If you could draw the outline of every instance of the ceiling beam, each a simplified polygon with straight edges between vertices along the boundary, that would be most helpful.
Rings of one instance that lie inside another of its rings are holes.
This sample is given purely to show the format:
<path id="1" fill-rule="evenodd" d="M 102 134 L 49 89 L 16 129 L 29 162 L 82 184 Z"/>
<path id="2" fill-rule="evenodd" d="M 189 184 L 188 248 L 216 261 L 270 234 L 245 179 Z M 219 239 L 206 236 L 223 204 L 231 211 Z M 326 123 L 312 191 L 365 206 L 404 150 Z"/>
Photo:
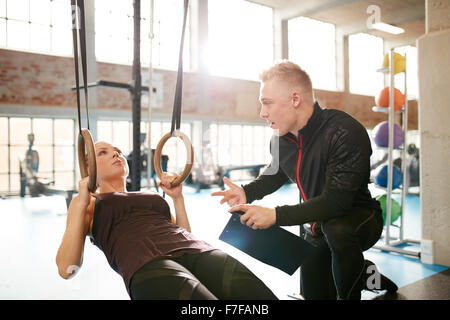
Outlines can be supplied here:
<path id="1" fill-rule="evenodd" d="M 416 6 L 394 11 L 395 12 L 381 12 L 381 22 L 387 23 L 392 25 L 399 26 L 415 21 L 420 21 L 425 20 L 425 5 L 421 4 Z M 369 15 L 365 19 L 343 26 L 336 26 L 336 32 L 344 36 L 356 33 L 363 32 L 367 32 L 371 31 L 367 26 L 367 19 Z"/>
<path id="2" fill-rule="evenodd" d="M 308 1 L 300 1 L 296 4 L 285 8 L 277 9 L 279 15 L 281 19 L 286 20 L 301 16 L 310 16 L 319 12 L 342 6 L 351 3 L 361 1 L 359 0 L 310 0 Z"/>

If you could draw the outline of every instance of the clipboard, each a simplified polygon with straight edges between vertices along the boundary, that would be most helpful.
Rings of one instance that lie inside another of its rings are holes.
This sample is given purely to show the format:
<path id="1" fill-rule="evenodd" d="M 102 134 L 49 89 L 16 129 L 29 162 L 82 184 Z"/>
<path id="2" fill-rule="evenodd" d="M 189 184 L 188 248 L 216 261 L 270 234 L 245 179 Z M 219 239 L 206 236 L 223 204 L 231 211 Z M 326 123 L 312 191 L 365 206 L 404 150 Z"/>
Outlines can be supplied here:
<path id="1" fill-rule="evenodd" d="M 291 275 L 299 268 L 303 261 L 310 253 L 314 247 L 306 241 L 294 234 L 278 226 L 272 226 L 266 229 L 261 229 L 255 230 L 240 222 L 240 216 L 237 214 L 233 214 L 219 237 L 219 239 L 231 245 L 258 260 L 281 270 L 290 275 Z"/>

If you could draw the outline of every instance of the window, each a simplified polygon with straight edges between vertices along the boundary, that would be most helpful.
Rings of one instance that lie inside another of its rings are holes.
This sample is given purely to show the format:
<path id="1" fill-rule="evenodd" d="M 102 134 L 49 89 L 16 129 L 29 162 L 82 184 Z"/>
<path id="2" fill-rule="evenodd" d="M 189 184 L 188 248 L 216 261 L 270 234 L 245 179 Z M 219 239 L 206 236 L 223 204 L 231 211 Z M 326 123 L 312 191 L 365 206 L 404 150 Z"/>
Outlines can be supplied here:
<path id="1" fill-rule="evenodd" d="M 210 146 L 213 157 L 212 161 L 218 166 L 266 164 L 269 164 L 271 160 L 270 149 L 270 141 L 273 131 L 268 126 L 258 125 L 249 125 L 231 124 L 215 123 L 210 125 Z M 245 179 L 249 178 L 244 171 L 237 171 L 233 173 L 235 179 Z"/>
<path id="2" fill-rule="evenodd" d="M 209 0 L 208 4 L 209 14 L 208 22 L 209 26 L 208 32 L 209 36 L 207 52 L 208 62 L 210 72 L 214 75 L 254 80 L 258 79 L 259 74 L 263 68 L 269 66 L 273 61 L 273 26 L 272 9 L 268 7 L 243 0 Z"/>
<path id="3" fill-rule="evenodd" d="M 25 155 L 29 147 L 28 135 L 33 132 L 34 138 L 33 149 L 37 151 L 39 156 L 39 163 L 37 175 L 40 179 L 45 179 L 48 181 L 53 181 L 53 185 L 57 188 L 73 188 L 75 181 L 75 145 L 74 143 L 75 123 L 73 119 L 29 118 L 0 117 L 0 192 L 14 193 L 18 193 L 20 189 L 20 161 Z"/>
<path id="4" fill-rule="evenodd" d="M 70 1 L 62 0 L 0 0 L 0 46 L 8 49 L 29 51 L 47 54 L 53 54 L 67 56 L 72 55 L 72 35 L 71 31 L 72 23 Z"/>
<path id="5" fill-rule="evenodd" d="M 115 120 L 111 121 L 105 121 L 97 121 L 97 141 L 105 141 L 111 143 L 121 149 L 125 157 L 131 154 L 133 147 L 133 126 L 131 121 L 119 121 Z M 168 167 L 168 172 L 174 172 L 181 173 L 186 163 L 186 153 L 184 143 L 179 139 L 170 138 L 164 146 L 162 154 L 169 156 Z M 170 132 L 171 126 L 171 122 L 153 121 L 152 122 L 151 142 L 153 150 L 154 149 L 164 134 Z M 191 123 L 182 123 L 179 129 L 191 139 Z M 147 133 L 147 122 L 141 121 L 141 133 Z M 146 146 L 147 144 L 147 140 L 140 142 Z"/>
<path id="6" fill-rule="evenodd" d="M 349 87 L 351 93 L 373 96 L 376 96 L 384 86 L 384 74 L 375 71 L 380 68 L 381 68 L 383 60 L 383 40 L 382 38 L 362 33 L 350 35 L 348 40 L 349 52 Z"/>
<path id="7" fill-rule="evenodd" d="M 133 62 L 134 17 L 133 0 L 112 1 L 108 0 L 95 0 L 95 28 L 96 54 L 97 60 L 114 63 L 129 64 Z M 178 64 L 179 43 L 181 38 L 183 11 L 183 1 L 171 0 L 155 0 L 154 5 L 154 37 L 152 50 L 153 66 L 165 69 L 177 70 Z M 141 65 L 148 65 L 150 42 L 149 36 L 150 26 L 150 0 L 141 0 Z M 189 61 L 189 20 L 188 18 L 185 35 L 183 63 L 184 70 L 189 70 L 190 66 Z"/>
<path id="8" fill-rule="evenodd" d="M 314 88 L 328 90 L 336 90 L 336 63 L 335 28 L 333 24 L 327 23 L 304 17 L 298 17 L 288 21 L 288 29 L 289 59 L 297 64 L 309 74 Z"/>
<path id="9" fill-rule="evenodd" d="M 407 77 L 407 90 L 408 90 L 407 94 L 410 99 L 417 98 L 418 96 L 418 65 L 417 48 L 413 46 L 402 46 L 404 47 L 399 47 L 394 50 L 402 55 L 406 55 L 407 63 L 406 67 Z M 395 86 L 403 93 L 405 92 L 404 83 L 404 73 L 401 73 L 395 80 Z"/>

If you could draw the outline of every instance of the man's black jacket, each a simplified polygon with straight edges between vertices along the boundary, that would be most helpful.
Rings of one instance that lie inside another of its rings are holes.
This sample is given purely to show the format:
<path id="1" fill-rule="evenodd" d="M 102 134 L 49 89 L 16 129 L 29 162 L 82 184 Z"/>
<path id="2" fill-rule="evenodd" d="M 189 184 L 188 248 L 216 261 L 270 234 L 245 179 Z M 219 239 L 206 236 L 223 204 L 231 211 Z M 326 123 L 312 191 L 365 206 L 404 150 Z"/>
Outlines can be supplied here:
<path id="1" fill-rule="evenodd" d="M 380 209 L 379 202 L 371 197 L 368 187 L 370 172 L 371 143 L 366 130 L 359 122 L 344 112 L 332 109 L 322 109 L 316 101 L 313 113 L 305 127 L 298 131 L 297 138 L 291 133 L 281 136 L 273 135 L 271 142 L 271 149 L 272 159 L 271 163 L 257 179 L 243 187 L 246 194 L 247 204 L 260 199 L 267 195 L 273 193 L 289 180 L 297 185 L 300 191 L 300 203 L 295 205 L 276 206 L 277 226 L 301 225 L 308 222 L 322 221 L 341 216 L 346 215 L 351 207 L 362 207 Z"/>

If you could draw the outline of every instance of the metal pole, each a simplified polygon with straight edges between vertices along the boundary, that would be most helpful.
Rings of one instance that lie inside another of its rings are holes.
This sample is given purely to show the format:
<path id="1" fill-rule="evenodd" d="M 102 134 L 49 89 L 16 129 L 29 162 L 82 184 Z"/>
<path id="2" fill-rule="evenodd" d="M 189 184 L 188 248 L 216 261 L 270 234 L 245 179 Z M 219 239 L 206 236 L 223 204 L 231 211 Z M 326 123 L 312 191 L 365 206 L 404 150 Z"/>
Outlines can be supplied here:
<path id="1" fill-rule="evenodd" d="M 140 191 L 141 167 L 140 133 L 141 111 L 141 74 L 140 51 L 140 0 L 134 0 L 134 55 L 132 71 L 132 77 L 133 81 L 132 88 L 133 95 L 132 106 L 133 136 L 132 168 L 131 172 L 132 186 L 132 191 Z"/>
<path id="2" fill-rule="evenodd" d="M 149 68 L 148 72 L 149 76 L 149 80 L 148 87 L 149 87 L 148 94 L 148 117 L 147 140 L 148 151 L 147 158 L 147 188 L 150 189 L 151 183 L 153 163 L 153 158 L 151 141 L 151 134 L 152 112 L 152 105 L 153 83 L 153 70 L 152 61 L 153 57 L 152 55 L 153 43 L 154 33 L 153 35 L 154 12 L 154 0 L 150 0 L 150 19 L 149 42 L 150 40 L 149 47 Z"/>
<path id="3" fill-rule="evenodd" d="M 385 241 L 386 245 L 389 245 L 390 239 L 391 209 L 392 190 L 393 158 L 393 147 L 394 141 L 393 137 L 394 131 L 394 92 L 395 88 L 394 77 L 394 49 L 391 49 L 390 54 L 390 83 L 389 106 L 389 114 L 388 118 L 389 128 L 388 158 L 388 177 L 387 192 L 386 215 L 385 221 L 386 229 L 386 237 Z"/>
<path id="4" fill-rule="evenodd" d="M 405 101 L 403 113 L 403 126 L 404 138 L 402 158 L 402 171 L 403 175 L 402 196 L 401 203 L 400 230 L 400 234 L 399 239 L 403 241 L 404 233 L 404 218 L 406 198 L 406 194 L 408 190 L 409 185 L 407 167 L 406 163 L 407 141 L 408 119 L 408 106 L 407 83 L 407 75 L 406 68 L 405 66 L 404 75 L 404 81 L 405 91 L 404 93 L 405 97 Z M 406 59 L 406 52 L 405 54 L 406 66 L 408 62 Z"/>

